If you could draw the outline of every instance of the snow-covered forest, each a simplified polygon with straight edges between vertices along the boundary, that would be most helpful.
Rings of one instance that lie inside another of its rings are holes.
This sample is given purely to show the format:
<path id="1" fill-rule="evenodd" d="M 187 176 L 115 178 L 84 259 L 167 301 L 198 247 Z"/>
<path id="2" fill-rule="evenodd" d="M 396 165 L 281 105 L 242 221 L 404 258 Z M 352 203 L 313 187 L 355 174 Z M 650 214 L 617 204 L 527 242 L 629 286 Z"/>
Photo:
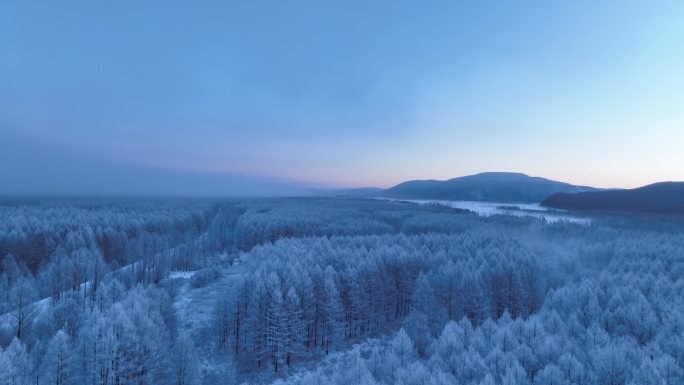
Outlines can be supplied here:
<path id="1" fill-rule="evenodd" d="M 0 384 L 111 385 L 140 384 L 411 384 L 684 385 L 684 218 L 678 216 L 636 215 L 595 216 L 582 223 L 500 215 L 485 217 L 443 206 L 379 200 L 331 198 L 286 198 L 242 200 L 7 200 L 0 203 Z"/>

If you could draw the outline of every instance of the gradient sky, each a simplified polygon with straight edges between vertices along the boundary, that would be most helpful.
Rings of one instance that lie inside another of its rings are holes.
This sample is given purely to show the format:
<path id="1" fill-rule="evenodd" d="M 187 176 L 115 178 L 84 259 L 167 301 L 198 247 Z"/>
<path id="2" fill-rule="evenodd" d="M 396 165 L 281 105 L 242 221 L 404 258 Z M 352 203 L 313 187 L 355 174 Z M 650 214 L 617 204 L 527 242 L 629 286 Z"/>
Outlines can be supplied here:
<path id="1" fill-rule="evenodd" d="M 680 1 L 349 1 L 153 1 L 1 0 L 0 5 L 0 192 L 118 193 L 159 192 L 234 194 L 297 186 L 388 186 L 409 179 L 443 179 L 485 171 L 516 171 L 574 183 L 607 187 L 633 187 L 661 180 L 684 180 L 684 2 Z"/>

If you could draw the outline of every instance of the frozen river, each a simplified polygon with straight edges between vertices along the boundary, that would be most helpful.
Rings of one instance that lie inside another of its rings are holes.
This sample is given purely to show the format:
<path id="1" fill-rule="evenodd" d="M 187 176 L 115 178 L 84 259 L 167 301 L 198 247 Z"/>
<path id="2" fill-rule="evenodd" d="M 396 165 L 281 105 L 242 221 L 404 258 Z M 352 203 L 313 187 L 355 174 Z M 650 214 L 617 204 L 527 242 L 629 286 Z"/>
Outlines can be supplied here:
<path id="1" fill-rule="evenodd" d="M 547 222 L 566 221 L 587 224 L 591 222 L 590 218 L 578 216 L 566 211 L 548 208 L 536 203 L 511 203 L 493 202 L 471 201 L 430 200 L 429 200 L 395 199 L 402 201 L 412 202 L 420 204 L 437 204 L 455 208 L 464 209 L 468 210 L 483 216 L 498 215 L 510 215 L 522 217 L 533 217 L 546 220 Z"/>

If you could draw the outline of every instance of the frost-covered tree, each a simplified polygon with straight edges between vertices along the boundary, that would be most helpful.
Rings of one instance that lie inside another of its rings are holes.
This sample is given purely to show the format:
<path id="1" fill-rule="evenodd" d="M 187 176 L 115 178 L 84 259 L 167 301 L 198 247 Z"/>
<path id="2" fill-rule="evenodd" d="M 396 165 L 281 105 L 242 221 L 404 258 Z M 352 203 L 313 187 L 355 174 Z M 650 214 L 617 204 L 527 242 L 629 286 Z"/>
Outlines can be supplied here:
<path id="1" fill-rule="evenodd" d="M 33 280 L 30 278 L 21 277 L 16 280 L 9 293 L 9 298 L 11 306 L 13 310 L 12 314 L 14 321 L 15 334 L 18 339 L 23 339 L 32 320 L 35 314 L 34 305 L 34 301 L 38 300 L 38 295 Z"/>
<path id="2" fill-rule="evenodd" d="M 414 360 L 415 354 L 414 345 L 410 338 L 404 330 L 403 327 L 390 342 L 390 351 L 392 355 L 392 358 L 396 359 L 398 366 L 402 367 Z"/>
<path id="3" fill-rule="evenodd" d="M 76 373 L 74 366 L 74 359 L 70 338 L 64 331 L 59 330 L 51 340 L 47 348 L 43 362 L 41 373 L 43 377 L 41 383 L 57 385 L 66 385 L 80 383 L 75 377 Z"/>
<path id="4" fill-rule="evenodd" d="M 173 353 L 173 358 L 172 362 L 173 368 L 172 380 L 174 385 L 197 385 L 202 384 L 202 375 L 196 350 L 192 339 L 186 334 L 180 334 L 174 344 Z"/>
<path id="5" fill-rule="evenodd" d="M 26 349 L 26 346 L 16 337 L 9 346 L 5 349 L 4 353 L 0 353 L 0 373 L 0 384 L 13 385 L 21 385 L 30 384 L 32 381 L 31 375 L 32 371 L 31 358 Z"/>

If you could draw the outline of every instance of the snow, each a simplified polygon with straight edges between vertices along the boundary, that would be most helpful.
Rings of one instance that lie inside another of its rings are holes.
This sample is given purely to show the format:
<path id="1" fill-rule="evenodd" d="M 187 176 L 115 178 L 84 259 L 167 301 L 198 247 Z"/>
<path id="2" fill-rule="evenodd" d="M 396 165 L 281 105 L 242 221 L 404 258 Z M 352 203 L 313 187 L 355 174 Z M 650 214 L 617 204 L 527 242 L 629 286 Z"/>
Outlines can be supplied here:
<path id="1" fill-rule="evenodd" d="M 387 200 L 418 203 L 424 205 L 435 204 L 455 208 L 468 210 L 482 216 L 503 215 L 508 215 L 520 217 L 531 217 L 541 219 L 551 223 L 560 221 L 564 221 L 581 224 L 587 224 L 591 223 L 591 219 L 586 217 L 577 216 L 566 211 L 548 208 L 536 203 L 515 203 L 493 202 L 471 201 L 431 200 L 391 199 Z"/>
<path id="2" fill-rule="evenodd" d="M 189 279 L 193 276 L 195 272 L 193 271 L 172 271 L 169 275 L 168 279 Z"/>

